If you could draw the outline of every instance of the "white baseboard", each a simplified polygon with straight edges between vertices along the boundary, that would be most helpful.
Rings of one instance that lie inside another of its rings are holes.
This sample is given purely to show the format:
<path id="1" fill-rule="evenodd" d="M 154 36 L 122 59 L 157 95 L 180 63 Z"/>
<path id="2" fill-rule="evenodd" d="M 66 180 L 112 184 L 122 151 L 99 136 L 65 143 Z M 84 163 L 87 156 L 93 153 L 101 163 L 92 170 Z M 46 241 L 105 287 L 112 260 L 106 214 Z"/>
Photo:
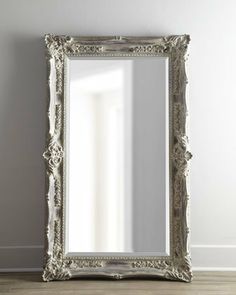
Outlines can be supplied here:
<path id="1" fill-rule="evenodd" d="M 29 273 L 36 272 L 42 272 L 43 270 L 43 268 L 0 268 L 0 273 L 16 273 L 20 272 L 24 273 L 22 272 L 26 273 L 31 272 Z"/>
<path id="2" fill-rule="evenodd" d="M 191 254 L 192 260 L 193 270 L 198 271 L 236 271 L 236 245 L 191 245 Z"/>
<path id="3" fill-rule="evenodd" d="M 236 245 L 191 245 L 191 255 L 192 259 L 193 271 L 236 271 Z M 0 272 L 38 272 L 42 271 L 44 246 L 40 245 L 29 245 L 25 246 L 8 246 L 0 247 Z"/>
<path id="4" fill-rule="evenodd" d="M 236 267 L 229 268 L 223 267 L 225 268 L 215 267 L 194 267 L 192 268 L 193 272 L 220 272 L 236 272 Z"/>

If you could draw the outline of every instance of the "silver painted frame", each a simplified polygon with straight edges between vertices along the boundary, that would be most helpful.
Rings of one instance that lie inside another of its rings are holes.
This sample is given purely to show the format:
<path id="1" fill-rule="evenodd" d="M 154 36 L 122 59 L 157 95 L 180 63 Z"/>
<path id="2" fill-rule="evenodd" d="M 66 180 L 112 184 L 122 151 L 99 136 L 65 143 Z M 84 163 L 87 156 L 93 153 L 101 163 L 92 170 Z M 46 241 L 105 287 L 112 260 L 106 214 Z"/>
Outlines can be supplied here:
<path id="1" fill-rule="evenodd" d="M 163 278 L 188 282 L 192 280 L 191 262 L 189 252 L 189 223 L 188 216 L 189 198 L 187 181 L 188 167 L 188 162 L 192 156 L 188 148 L 188 138 L 186 134 L 186 119 L 187 115 L 186 96 L 187 79 L 185 70 L 186 64 L 187 50 L 190 39 L 188 35 L 157 37 L 84 37 L 59 36 L 47 34 L 45 38 L 48 73 L 48 94 L 49 98 L 47 146 L 43 156 L 46 163 L 47 185 L 47 195 L 46 248 L 43 281 L 60 280 L 65 280 L 75 277 L 107 277 L 117 279 L 133 277 L 142 277 Z M 107 56 L 111 57 L 134 56 L 164 56 L 169 58 L 169 71 L 170 77 L 169 94 L 170 106 L 169 110 L 170 152 L 169 158 L 170 170 L 170 256 L 164 256 L 96 256 L 65 256 L 64 251 L 64 210 L 66 197 L 65 190 L 65 130 L 66 100 L 65 90 L 66 58 L 73 56 L 88 56 L 92 57 Z"/>

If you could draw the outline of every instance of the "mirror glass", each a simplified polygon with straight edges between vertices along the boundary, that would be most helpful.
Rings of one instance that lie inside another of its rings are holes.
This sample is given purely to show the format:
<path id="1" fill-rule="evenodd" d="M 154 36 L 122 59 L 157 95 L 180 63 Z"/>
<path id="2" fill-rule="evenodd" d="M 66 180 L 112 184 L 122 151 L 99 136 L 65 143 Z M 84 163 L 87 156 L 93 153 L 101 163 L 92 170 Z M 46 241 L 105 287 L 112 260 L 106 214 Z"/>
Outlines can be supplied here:
<path id="1" fill-rule="evenodd" d="M 162 256 L 169 255 L 169 137 L 169 73 L 167 57 L 98 57 L 68 58 L 66 69 L 66 85 L 65 89 L 66 113 L 65 123 L 66 133 L 66 178 L 65 183 L 66 203 L 64 211 L 65 217 L 65 249 L 66 255 L 119 255 L 151 255 Z"/>

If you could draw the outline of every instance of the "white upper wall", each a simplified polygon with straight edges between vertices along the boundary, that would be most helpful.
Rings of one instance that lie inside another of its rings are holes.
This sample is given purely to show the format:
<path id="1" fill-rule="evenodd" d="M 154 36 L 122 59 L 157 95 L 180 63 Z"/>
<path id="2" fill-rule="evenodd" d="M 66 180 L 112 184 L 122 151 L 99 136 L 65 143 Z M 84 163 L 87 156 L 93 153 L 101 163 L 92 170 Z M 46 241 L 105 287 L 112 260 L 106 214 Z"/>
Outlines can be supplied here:
<path id="1" fill-rule="evenodd" d="M 40 267 L 41 265 L 44 230 L 44 164 L 42 158 L 45 142 L 46 118 L 46 69 L 44 55 L 44 42 L 42 36 L 46 33 L 81 35 L 164 35 L 189 33 L 191 37 L 189 64 L 189 88 L 190 142 L 193 155 L 191 170 L 191 211 L 192 243 L 196 249 L 203 251 L 209 247 L 228 247 L 235 252 L 236 238 L 236 173 L 235 169 L 236 159 L 236 89 L 235 85 L 236 73 L 236 40 L 235 36 L 236 20 L 235 14 L 236 2 L 232 0 L 175 0 L 99 0 L 36 1 L 26 0 L 17 1 L 9 0 L 2 0 L 0 7 L 0 139 L 0 186 L 1 190 L 0 221 L 0 267 Z M 236 266 L 236 262 L 229 258 L 229 264 L 224 266 Z M 25 257 L 29 252 L 33 255 L 29 261 Z M 194 257 L 193 261 L 196 266 L 202 266 Z M 220 262 L 216 256 L 214 265 L 219 266 Z M 17 246 L 30 246 L 29 250 Z M 228 253 L 226 249 L 223 255 L 226 257 Z M 11 255 L 15 250 L 16 258 Z"/>

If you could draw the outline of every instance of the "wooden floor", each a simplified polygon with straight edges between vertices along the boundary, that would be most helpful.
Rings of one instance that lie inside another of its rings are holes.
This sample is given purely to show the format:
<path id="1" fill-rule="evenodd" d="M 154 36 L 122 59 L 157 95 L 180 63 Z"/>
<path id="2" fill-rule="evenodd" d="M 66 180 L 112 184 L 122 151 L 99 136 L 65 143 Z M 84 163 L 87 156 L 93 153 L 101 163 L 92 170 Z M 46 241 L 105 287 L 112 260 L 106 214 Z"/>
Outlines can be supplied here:
<path id="1" fill-rule="evenodd" d="M 40 273 L 22 273 L 0 274 L 0 294 L 10 294 L 35 295 L 39 294 L 56 295 L 64 294 L 93 295 L 119 295 L 123 294 L 128 295 L 173 295 L 187 295 L 236 295 L 236 272 L 195 272 L 193 283 L 186 283 L 165 281 L 143 280 L 123 280 L 119 281 L 105 280 L 72 280 L 64 282 L 54 282 L 46 283 L 42 282 Z"/>

